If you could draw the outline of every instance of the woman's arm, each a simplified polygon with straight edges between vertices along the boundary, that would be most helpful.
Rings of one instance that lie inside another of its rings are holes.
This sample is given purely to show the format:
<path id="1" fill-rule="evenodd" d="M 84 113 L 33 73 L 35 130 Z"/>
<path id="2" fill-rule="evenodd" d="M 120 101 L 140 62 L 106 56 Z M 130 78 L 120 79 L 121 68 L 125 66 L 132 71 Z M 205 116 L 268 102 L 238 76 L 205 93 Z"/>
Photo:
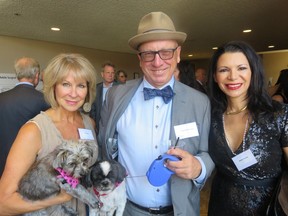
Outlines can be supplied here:
<path id="1" fill-rule="evenodd" d="M 23 176 L 34 162 L 35 162 L 37 154 L 41 148 L 41 134 L 39 128 L 33 123 L 31 122 L 24 125 L 20 130 L 12 146 L 7 159 L 5 169 L 2 176 L 0 180 L 0 215 L 11 215 L 20 214 L 37 210 L 53 205 L 65 202 L 70 200 L 71 196 L 62 191 L 58 196 L 46 200 L 32 202 L 24 200 L 21 196 L 17 191 L 19 182 Z"/>

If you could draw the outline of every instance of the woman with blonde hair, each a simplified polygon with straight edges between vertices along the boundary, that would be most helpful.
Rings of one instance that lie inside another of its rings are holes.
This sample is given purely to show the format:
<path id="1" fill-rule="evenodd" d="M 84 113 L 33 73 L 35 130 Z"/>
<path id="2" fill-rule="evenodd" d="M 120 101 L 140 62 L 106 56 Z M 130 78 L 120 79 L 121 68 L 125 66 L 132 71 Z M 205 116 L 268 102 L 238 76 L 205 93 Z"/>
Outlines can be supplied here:
<path id="1" fill-rule="evenodd" d="M 31 212 L 69 201 L 69 205 L 81 215 L 86 215 L 85 204 L 73 198 L 64 191 L 53 197 L 44 200 L 31 202 L 23 199 L 18 192 L 18 184 L 24 175 L 32 165 L 36 161 L 42 158 L 51 152 L 64 141 L 69 140 L 77 140 L 82 139 L 81 134 L 78 129 L 83 128 L 91 132 L 91 139 L 95 139 L 95 149 L 97 148 L 97 144 L 95 132 L 95 123 L 88 115 L 83 114 L 82 110 L 89 112 L 95 96 L 95 91 L 96 81 L 95 70 L 91 63 L 84 57 L 78 54 L 60 54 L 52 59 L 45 70 L 44 79 L 44 96 L 46 100 L 52 107 L 48 110 L 39 114 L 24 125 L 20 130 L 15 140 L 8 156 L 5 169 L 0 181 L 0 213 L 6 215 L 16 215 Z M 96 162 L 96 157 L 91 161 Z"/>

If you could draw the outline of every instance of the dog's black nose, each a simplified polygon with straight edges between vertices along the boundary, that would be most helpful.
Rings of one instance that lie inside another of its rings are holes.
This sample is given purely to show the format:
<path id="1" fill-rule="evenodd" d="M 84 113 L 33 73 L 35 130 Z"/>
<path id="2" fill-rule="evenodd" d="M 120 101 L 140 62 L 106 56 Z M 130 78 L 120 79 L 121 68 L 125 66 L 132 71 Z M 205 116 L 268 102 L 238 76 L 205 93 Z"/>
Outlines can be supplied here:
<path id="1" fill-rule="evenodd" d="M 102 184 L 105 188 L 106 187 L 109 185 L 109 181 L 103 181 Z"/>

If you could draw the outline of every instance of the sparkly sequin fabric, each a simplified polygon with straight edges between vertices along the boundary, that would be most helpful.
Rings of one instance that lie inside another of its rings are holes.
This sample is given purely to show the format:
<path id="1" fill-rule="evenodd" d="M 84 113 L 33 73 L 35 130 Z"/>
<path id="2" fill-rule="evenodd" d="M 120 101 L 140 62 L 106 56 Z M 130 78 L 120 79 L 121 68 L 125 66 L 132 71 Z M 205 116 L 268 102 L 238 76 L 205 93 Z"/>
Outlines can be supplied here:
<path id="1" fill-rule="evenodd" d="M 258 124 L 252 121 L 245 137 L 245 150 L 250 149 L 258 162 L 255 164 L 241 171 L 238 171 L 231 158 L 235 156 L 231 151 L 226 141 L 224 131 L 222 119 L 222 115 L 212 117 L 211 124 L 209 150 L 211 156 L 216 166 L 216 173 L 213 180 L 209 204 L 209 216 L 248 216 L 257 215 L 261 216 L 265 215 L 266 209 L 275 187 L 279 176 L 281 172 L 282 147 L 288 147 L 288 106 L 284 104 L 282 110 L 274 114 L 274 120 L 264 124 Z M 242 144 L 235 153 L 238 154 L 242 152 Z"/>

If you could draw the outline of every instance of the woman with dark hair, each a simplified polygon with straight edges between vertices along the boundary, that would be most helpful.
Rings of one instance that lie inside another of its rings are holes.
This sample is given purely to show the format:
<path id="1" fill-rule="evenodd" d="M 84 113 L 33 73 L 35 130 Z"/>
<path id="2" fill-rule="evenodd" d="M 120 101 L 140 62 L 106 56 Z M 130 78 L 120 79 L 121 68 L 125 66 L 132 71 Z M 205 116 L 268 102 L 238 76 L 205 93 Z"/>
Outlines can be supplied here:
<path id="1" fill-rule="evenodd" d="M 127 73 L 123 70 L 118 70 L 116 74 L 116 80 L 119 84 L 123 84 L 126 83 L 127 79 Z"/>
<path id="2" fill-rule="evenodd" d="M 261 60 L 252 47 L 245 43 L 240 41 L 233 41 L 224 45 L 217 50 L 212 57 L 208 77 L 208 91 L 211 101 L 212 110 L 210 136 L 209 139 L 209 152 L 216 166 L 216 173 L 213 180 L 209 204 L 209 216 L 215 215 L 230 216 L 265 215 L 266 210 L 282 171 L 281 163 L 283 152 L 287 161 L 288 155 L 288 106 L 274 101 L 270 97 L 265 86 L 264 72 Z"/>
<path id="3" fill-rule="evenodd" d="M 197 81 L 195 75 L 194 66 L 191 62 L 187 61 L 180 61 L 177 65 L 176 71 L 174 73 L 175 78 L 182 83 L 191 87 L 195 89 L 204 93 L 205 93 L 199 86 L 197 83 Z"/>
<path id="4" fill-rule="evenodd" d="M 283 103 L 288 103 L 288 69 L 284 69 L 280 71 L 280 75 L 275 85 L 278 85 L 276 92 L 273 94 L 272 99 Z"/>

